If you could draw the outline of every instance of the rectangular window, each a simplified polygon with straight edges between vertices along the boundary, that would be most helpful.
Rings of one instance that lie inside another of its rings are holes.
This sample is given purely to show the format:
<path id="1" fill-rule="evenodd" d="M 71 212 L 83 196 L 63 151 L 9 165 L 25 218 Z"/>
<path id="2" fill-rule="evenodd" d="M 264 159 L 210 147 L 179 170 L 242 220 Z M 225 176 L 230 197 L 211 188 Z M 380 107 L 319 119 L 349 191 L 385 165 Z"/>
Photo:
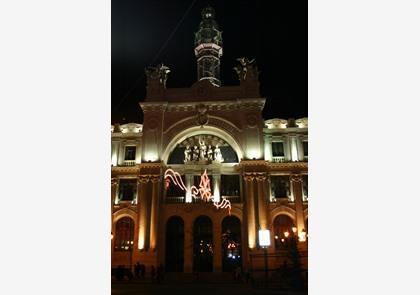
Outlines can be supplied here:
<path id="1" fill-rule="evenodd" d="M 171 181 L 166 191 L 166 197 L 184 197 L 185 195 L 185 191 L 182 190 L 179 186 L 175 184 Z M 184 184 L 186 184 L 185 177 L 185 175 L 181 175 L 182 180 Z"/>
<path id="2" fill-rule="evenodd" d="M 271 192 L 273 197 L 278 198 L 288 198 L 290 194 L 290 186 L 289 177 L 287 176 L 271 176 L 270 181 L 271 179 Z"/>
<path id="3" fill-rule="evenodd" d="M 283 142 L 272 142 L 272 156 L 277 157 L 284 157 L 284 149 Z"/>
<path id="4" fill-rule="evenodd" d="M 119 184 L 119 200 L 122 201 L 133 201 L 135 197 L 137 188 L 137 180 L 135 179 L 120 179 Z"/>
<path id="5" fill-rule="evenodd" d="M 125 149 L 125 160 L 135 160 L 136 154 L 136 146 L 126 146 Z"/>
<path id="6" fill-rule="evenodd" d="M 308 201 L 308 175 L 303 175 L 303 185 L 302 183 L 303 187 L 303 201 Z"/>
<path id="7" fill-rule="evenodd" d="M 221 175 L 221 195 L 224 196 L 240 196 L 240 179 L 239 175 Z"/>
<path id="8" fill-rule="evenodd" d="M 306 157 L 308 157 L 308 143 L 307 141 L 303 141 L 303 145 L 304 155 Z"/>

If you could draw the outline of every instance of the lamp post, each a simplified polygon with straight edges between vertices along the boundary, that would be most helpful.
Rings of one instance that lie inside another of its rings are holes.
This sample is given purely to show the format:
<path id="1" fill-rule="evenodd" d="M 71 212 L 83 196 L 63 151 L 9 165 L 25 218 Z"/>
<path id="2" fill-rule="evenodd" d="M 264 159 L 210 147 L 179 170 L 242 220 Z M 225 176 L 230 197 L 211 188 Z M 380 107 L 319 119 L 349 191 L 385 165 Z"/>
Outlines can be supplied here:
<path id="1" fill-rule="evenodd" d="M 264 250 L 264 261 L 265 281 L 265 287 L 267 287 L 268 277 L 268 262 L 267 249 L 270 245 L 270 231 L 268 230 L 264 230 L 260 229 L 259 232 L 259 243 L 260 247 Z"/>

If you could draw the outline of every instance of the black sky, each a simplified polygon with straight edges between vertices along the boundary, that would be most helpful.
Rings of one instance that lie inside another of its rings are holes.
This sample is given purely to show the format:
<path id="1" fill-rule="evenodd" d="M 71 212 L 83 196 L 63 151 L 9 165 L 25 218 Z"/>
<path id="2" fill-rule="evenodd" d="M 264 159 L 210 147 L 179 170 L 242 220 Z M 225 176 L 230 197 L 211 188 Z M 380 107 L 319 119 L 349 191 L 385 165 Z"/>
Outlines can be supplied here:
<path id="1" fill-rule="evenodd" d="M 305 117 L 308 113 L 307 101 L 308 97 L 308 41 L 308 26 L 307 1 L 229 0 L 212 1 L 196 0 L 113 0 L 111 13 L 112 41 L 112 80 L 112 122 L 142 122 L 142 114 L 138 102 L 145 99 L 145 83 L 144 67 L 162 62 L 170 67 L 171 71 L 167 83 L 167 87 L 190 87 L 197 79 L 195 58 L 193 50 L 194 33 L 198 28 L 201 17 L 200 11 L 209 3 L 216 9 L 216 19 L 222 32 L 224 53 L 221 63 L 221 75 L 222 85 L 236 85 L 238 82 L 233 68 L 238 57 L 244 56 L 255 58 L 260 71 L 261 93 L 267 100 L 263 113 L 264 119 L 277 118 Z M 181 23 L 180 21 L 193 2 L 194 4 Z M 178 24 L 176 32 L 169 38 Z"/>

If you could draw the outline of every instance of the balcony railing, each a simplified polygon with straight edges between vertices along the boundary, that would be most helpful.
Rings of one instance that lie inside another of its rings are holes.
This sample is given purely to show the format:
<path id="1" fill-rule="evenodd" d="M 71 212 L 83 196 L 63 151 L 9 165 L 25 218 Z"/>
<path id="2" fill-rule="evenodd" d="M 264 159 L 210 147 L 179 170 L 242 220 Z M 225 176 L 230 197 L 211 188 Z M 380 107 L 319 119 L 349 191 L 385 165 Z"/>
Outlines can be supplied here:
<path id="1" fill-rule="evenodd" d="M 124 166 L 135 166 L 136 164 L 135 160 L 124 160 L 123 164 L 121 165 Z"/>
<path id="2" fill-rule="evenodd" d="M 284 163 L 285 161 L 285 157 L 283 156 L 273 156 L 272 159 L 273 162 L 278 163 Z"/>
<path id="3" fill-rule="evenodd" d="M 184 203 L 185 201 L 185 200 L 184 196 L 180 196 L 182 197 L 166 197 L 165 199 L 165 203 L 170 204 L 175 204 Z"/>

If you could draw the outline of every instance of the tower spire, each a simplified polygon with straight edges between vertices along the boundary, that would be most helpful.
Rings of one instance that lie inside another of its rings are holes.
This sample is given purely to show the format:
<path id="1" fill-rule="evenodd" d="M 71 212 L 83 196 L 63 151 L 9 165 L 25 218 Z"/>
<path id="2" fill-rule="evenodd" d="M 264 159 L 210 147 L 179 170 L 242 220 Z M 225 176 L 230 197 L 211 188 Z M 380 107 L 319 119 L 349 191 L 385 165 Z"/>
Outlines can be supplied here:
<path id="1" fill-rule="evenodd" d="M 215 19 L 215 10 L 210 6 L 205 7 L 201 12 L 202 18 L 198 30 L 195 34 L 195 55 L 197 59 L 197 66 L 198 80 L 209 80 L 214 86 L 221 86 L 220 75 L 220 59 L 223 53 L 222 46 L 222 40 L 221 31 L 218 30 L 218 25 Z"/>

